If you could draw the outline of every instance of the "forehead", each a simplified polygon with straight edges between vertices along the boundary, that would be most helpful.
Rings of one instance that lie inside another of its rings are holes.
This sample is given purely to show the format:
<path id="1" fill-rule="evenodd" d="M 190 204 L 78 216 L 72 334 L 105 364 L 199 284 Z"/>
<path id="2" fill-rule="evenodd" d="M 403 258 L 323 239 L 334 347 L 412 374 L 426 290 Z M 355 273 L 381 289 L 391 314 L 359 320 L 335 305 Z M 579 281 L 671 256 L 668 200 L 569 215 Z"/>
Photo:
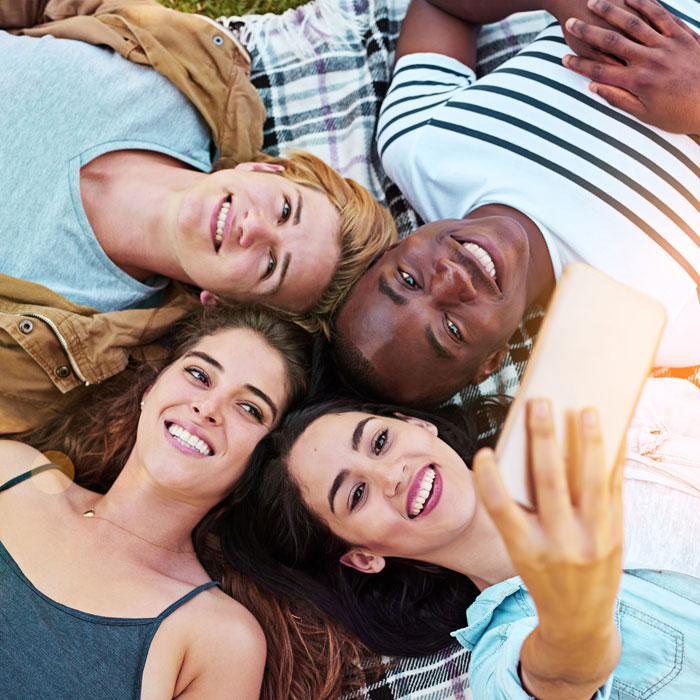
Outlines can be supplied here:
<path id="1" fill-rule="evenodd" d="M 357 458 L 359 453 L 353 449 L 352 443 L 353 433 L 359 423 L 370 415 L 359 412 L 349 412 L 340 414 L 327 414 L 315 420 L 303 432 L 289 453 L 289 470 L 302 488 L 315 496 L 319 494 L 325 499 L 329 487 L 340 469 L 347 468 L 352 460 Z"/>
<path id="2" fill-rule="evenodd" d="M 202 337 L 189 352 L 197 351 L 205 353 L 217 362 L 222 368 L 228 379 L 244 384 L 253 384 L 281 400 L 286 393 L 286 367 L 283 359 L 279 352 L 269 344 L 261 334 L 249 328 L 234 328 L 221 330 Z"/>
<path id="3" fill-rule="evenodd" d="M 353 343 L 379 374 L 388 393 L 394 400 L 411 402 L 446 391 L 461 384 L 459 378 L 467 376 L 477 369 L 485 354 L 481 343 L 474 343 L 470 349 L 462 348 L 452 357 L 447 357 L 435 347 L 435 329 L 443 317 L 432 310 L 424 295 L 417 295 L 407 290 L 401 294 L 409 303 L 397 303 L 389 293 L 384 293 L 380 278 L 385 280 L 396 275 L 397 262 L 393 257 L 394 250 L 388 252 L 387 264 L 371 268 L 357 284 L 338 317 L 336 326 L 339 332 Z"/>

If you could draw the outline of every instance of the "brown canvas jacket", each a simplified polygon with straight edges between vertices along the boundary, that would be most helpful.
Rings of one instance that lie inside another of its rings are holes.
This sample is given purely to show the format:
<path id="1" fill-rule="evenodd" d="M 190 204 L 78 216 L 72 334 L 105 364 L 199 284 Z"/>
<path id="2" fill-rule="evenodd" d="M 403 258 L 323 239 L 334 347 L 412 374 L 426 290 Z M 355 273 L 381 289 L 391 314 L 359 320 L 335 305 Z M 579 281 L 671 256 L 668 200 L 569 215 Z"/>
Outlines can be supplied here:
<path id="1" fill-rule="evenodd" d="M 50 35 L 111 47 L 126 58 L 140 64 L 150 65 L 174 83 L 192 102 L 207 122 L 219 152 L 217 167 L 226 168 L 252 159 L 262 146 L 262 129 L 265 118 L 265 111 L 261 99 L 250 82 L 250 57 L 244 48 L 223 27 L 204 17 L 168 9 L 151 0 L 0 0 L 0 28 L 30 36 Z"/>
<path id="2" fill-rule="evenodd" d="M 103 313 L 74 303 L 41 285 L 0 274 L 0 434 L 12 433 L 35 427 L 52 412 L 61 410 L 80 388 L 101 382 L 124 369 L 130 357 L 143 360 L 154 359 L 166 353 L 161 346 L 155 343 L 172 325 L 200 302 L 179 283 L 172 283 L 162 305 L 153 309 L 132 309 Z"/>
<path id="3" fill-rule="evenodd" d="M 129 60 L 151 66 L 168 78 L 191 100 L 209 124 L 220 155 L 219 168 L 252 159 L 262 145 L 262 126 L 265 116 L 261 100 L 249 81 L 249 57 L 243 48 L 219 26 L 204 18 L 166 9 L 153 0 L 25 0 L 0 0 L 0 28 L 31 36 L 52 35 L 111 47 Z M 43 286 L 0 274 L 0 435 L 33 428 L 54 411 L 58 411 L 85 386 L 95 384 L 123 370 L 130 356 L 143 360 L 164 353 L 161 347 L 153 342 L 198 302 L 181 284 L 173 283 L 160 308 L 128 310 L 104 313 L 75 304 Z"/>

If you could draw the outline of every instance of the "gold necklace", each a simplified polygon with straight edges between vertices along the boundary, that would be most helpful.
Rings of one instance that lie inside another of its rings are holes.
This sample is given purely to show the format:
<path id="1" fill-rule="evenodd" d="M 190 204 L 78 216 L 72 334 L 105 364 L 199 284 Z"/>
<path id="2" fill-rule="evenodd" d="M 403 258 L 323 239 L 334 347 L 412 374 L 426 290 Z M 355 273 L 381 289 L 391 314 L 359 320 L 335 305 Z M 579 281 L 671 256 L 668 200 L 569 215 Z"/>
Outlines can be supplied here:
<path id="1" fill-rule="evenodd" d="M 102 520 L 111 524 L 139 539 L 153 546 L 178 554 L 195 554 L 194 549 L 190 550 L 184 550 L 172 548 L 152 541 L 109 519 L 96 515 L 95 511 L 96 501 L 92 508 L 88 509 L 82 515 L 87 518 L 93 518 Z"/>

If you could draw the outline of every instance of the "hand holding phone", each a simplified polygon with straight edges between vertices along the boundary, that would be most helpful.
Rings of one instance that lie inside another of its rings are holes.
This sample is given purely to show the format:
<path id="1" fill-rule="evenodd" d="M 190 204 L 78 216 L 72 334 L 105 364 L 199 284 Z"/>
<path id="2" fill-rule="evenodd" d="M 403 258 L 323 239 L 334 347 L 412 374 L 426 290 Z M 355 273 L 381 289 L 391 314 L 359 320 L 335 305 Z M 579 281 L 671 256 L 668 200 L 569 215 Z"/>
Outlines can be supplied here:
<path id="1" fill-rule="evenodd" d="M 510 409 L 496 447 L 496 454 L 503 479 L 512 498 L 525 507 L 535 508 L 537 500 L 528 468 L 525 420 L 527 399 L 545 397 L 551 401 L 556 435 L 562 449 L 576 441 L 576 431 L 570 429 L 575 416 L 584 408 L 595 407 L 600 418 L 607 469 L 612 469 L 624 444 L 625 433 L 644 382 L 649 373 L 665 322 L 665 311 L 659 303 L 583 263 L 576 263 L 565 268 L 552 297 L 519 390 Z M 574 493 L 580 489 L 580 484 L 572 482 Z"/>

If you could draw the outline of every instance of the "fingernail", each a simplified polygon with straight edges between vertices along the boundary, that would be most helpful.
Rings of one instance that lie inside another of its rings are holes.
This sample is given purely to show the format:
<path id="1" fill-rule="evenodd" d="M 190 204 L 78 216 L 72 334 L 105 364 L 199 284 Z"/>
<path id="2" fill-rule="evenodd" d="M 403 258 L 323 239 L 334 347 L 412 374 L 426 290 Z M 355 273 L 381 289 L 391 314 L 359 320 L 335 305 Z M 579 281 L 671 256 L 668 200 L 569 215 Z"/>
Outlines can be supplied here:
<path id="1" fill-rule="evenodd" d="M 567 29 L 572 32 L 576 32 L 578 23 L 576 19 L 574 18 L 569 18 L 566 22 L 565 24 Z"/>
<path id="2" fill-rule="evenodd" d="M 589 90 L 594 93 L 597 94 L 598 94 L 598 87 L 596 83 L 591 82 L 589 85 Z"/>
<path id="3" fill-rule="evenodd" d="M 597 415 L 595 409 L 585 409 L 582 414 L 582 419 L 584 426 L 591 427 L 595 426 L 597 419 Z"/>
<path id="4" fill-rule="evenodd" d="M 534 403 L 533 409 L 533 413 L 535 417 L 542 418 L 546 417 L 549 413 L 549 409 L 547 401 L 543 399 L 537 399 Z"/>

